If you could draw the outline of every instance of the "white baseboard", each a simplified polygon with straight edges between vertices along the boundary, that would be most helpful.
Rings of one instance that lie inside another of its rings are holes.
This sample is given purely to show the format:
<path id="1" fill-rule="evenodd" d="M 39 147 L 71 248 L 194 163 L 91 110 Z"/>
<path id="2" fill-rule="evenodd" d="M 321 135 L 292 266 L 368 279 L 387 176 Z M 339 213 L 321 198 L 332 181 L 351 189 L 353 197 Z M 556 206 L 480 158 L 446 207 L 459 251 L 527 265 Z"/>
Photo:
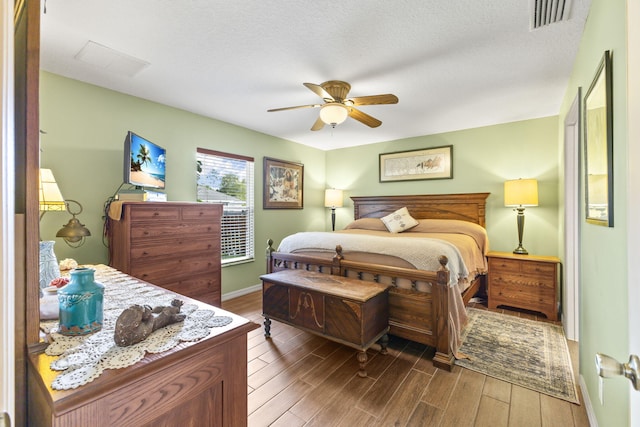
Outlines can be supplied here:
<path id="1" fill-rule="evenodd" d="M 579 375 L 579 384 L 581 391 L 583 403 L 588 417 L 589 423 L 591 427 L 598 427 L 598 424 L 588 392 L 586 384 L 582 375 Z"/>
<path id="2" fill-rule="evenodd" d="M 222 301 L 225 301 L 251 293 L 258 291 L 262 289 L 262 284 L 257 284 L 252 286 L 235 291 L 223 294 L 221 298 Z"/>

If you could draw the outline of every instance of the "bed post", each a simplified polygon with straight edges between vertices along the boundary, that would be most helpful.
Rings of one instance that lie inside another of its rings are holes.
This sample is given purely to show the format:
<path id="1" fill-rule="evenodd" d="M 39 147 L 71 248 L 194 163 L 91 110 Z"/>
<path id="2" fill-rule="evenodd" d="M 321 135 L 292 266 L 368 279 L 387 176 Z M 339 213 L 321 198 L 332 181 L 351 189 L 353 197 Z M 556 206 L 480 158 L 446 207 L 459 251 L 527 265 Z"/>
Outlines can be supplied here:
<path id="1" fill-rule="evenodd" d="M 273 262 L 272 258 L 272 254 L 274 251 L 273 244 L 273 240 L 268 238 L 266 251 L 265 256 L 266 254 L 266 273 L 272 273 L 272 262 Z"/>
<path id="2" fill-rule="evenodd" d="M 450 279 L 450 273 L 446 266 L 448 260 L 446 256 L 442 256 L 438 259 L 441 266 L 437 273 L 437 283 L 432 288 L 433 304 L 435 323 L 436 352 L 433 358 L 433 363 L 435 367 L 451 371 L 454 363 L 454 358 L 449 343 L 449 293 L 451 290 L 449 283 Z"/>
<path id="3" fill-rule="evenodd" d="M 342 267 L 341 262 L 344 258 L 342 251 L 342 247 L 341 245 L 337 245 L 335 249 L 336 253 L 332 259 L 332 263 L 331 272 L 332 275 L 338 275 L 343 276 L 344 272 L 342 271 Z"/>

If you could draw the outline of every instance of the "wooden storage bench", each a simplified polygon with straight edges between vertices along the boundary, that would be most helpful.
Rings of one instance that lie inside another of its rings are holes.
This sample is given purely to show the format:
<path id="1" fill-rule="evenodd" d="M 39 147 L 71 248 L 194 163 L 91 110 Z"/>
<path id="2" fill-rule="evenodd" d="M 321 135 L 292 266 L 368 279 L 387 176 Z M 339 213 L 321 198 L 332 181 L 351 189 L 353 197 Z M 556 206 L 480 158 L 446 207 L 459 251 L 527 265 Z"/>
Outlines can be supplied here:
<path id="1" fill-rule="evenodd" d="M 388 318 L 389 307 L 388 298 L 388 285 L 303 270 L 284 270 L 278 272 L 262 275 L 263 289 L 263 309 L 265 336 L 270 337 L 271 318 L 351 347 L 360 350 L 357 357 L 360 364 L 359 376 L 366 376 L 365 366 L 367 361 L 366 350 L 379 340 L 382 348 L 381 354 L 386 354 L 387 333 L 389 329 Z"/>

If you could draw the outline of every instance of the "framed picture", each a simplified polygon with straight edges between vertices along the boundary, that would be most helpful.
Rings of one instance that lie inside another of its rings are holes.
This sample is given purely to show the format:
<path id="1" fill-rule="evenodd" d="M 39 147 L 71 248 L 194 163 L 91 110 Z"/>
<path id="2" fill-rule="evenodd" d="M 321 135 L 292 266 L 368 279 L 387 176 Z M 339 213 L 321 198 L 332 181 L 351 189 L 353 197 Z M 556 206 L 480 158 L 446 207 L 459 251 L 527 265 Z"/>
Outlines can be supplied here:
<path id="1" fill-rule="evenodd" d="M 385 182 L 414 180 L 437 179 L 453 179 L 453 168 L 452 157 L 453 145 L 444 146 L 418 150 L 387 153 L 383 153 L 379 155 L 379 182 Z"/>
<path id="2" fill-rule="evenodd" d="M 584 134 L 586 222 L 613 228 L 613 123 L 612 100 L 612 75 L 610 51 L 606 51 L 599 65 L 594 79 L 584 99 Z"/>
<path id="3" fill-rule="evenodd" d="M 304 168 L 303 164 L 270 158 L 264 156 L 263 172 L 264 176 L 263 205 L 263 209 L 303 209 L 303 188 Z"/>

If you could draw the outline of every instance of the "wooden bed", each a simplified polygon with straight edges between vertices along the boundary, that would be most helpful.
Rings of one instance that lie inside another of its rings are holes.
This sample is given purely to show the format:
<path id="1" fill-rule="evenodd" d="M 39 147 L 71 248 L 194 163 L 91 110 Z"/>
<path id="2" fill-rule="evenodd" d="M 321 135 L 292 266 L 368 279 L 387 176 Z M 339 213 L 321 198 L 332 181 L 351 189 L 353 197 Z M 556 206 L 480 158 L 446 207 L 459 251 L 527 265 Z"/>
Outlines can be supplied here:
<path id="1" fill-rule="evenodd" d="M 267 272 L 271 273 L 285 269 L 302 269 L 337 275 L 361 278 L 371 278 L 375 281 L 383 281 L 394 284 L 398 279 L 409 279 L 413 283 L 420 281 L 432 283 L 431 292 L 427 293 L 411 289 L 392 287 L 389 296 L 389 318 L 390 334 L 435 347 L 436 351 L 433 362 L 436 367 L 451 371 L 454 361 L 454 356 L 450 346 L 449 301 L 451 289 L 449 285 L 449 272 L 445 267 L 447 258 L 440 260 L 441 266 L 439 271 L 428 271 L 387 266 L 362 262 L 351 261 L 343 255 L 342 247 L 338 246 L 332 259 L 300 254 L 276 252 L 272 246 L 273 242 L 269 239 L 267 251 Z M 453 219 L 467 221 L 485 226 L 485 204 L 489 193 L 467 193 L 459 194 L 392 196 L 351 197 L 354 203 L 354 219 L 367 218 L 380 218 L 406 206 L 414 219 Z M 472 280 L 471 284 L 463 294 L 464 304 L 485 284 L 485 276 L 481 275 Z"/>

